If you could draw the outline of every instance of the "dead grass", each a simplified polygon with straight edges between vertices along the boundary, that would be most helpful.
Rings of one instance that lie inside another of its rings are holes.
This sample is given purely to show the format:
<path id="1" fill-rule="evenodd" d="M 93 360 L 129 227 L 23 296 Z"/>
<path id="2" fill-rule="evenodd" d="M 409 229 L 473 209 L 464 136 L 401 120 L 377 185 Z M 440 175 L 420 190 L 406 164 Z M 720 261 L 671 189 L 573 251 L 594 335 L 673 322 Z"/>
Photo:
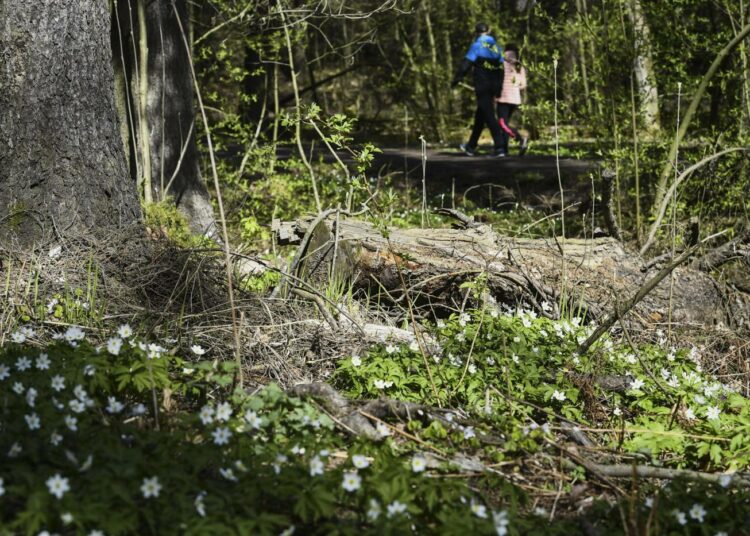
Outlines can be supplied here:
<path id="1" fill-rule="evenodd" d="M 45 327 L 49 335 L 73 323 L 84 325 L 95 340 L 104 341 L 119 324 L 128 323 L 142 335 L 150 337 L 186 357 L 190 356 L 189 348 L 193 343 L 211 349 L 211 358 L 233 360 L 233 332 L 222 258 L 213 251 L 177 249 L 166 240 L 147 238 L 132 228 L 103 239 L 85 238 L 70 239 L 33 251 L 0 249 L 0 346 L 20 324 L 26 322 Z M 325 380 L 333 370 L 335 360 L 360 349 L 365 342 L 354 329 L 331 330 L 321 318 L 315 305 L 302 300 L 267 298 L 238 289 L 235 304 L 240 324 L 241 354 L 249 387 L 274 381 L 285 387 L 302 381 Z M 69 311 L 58 318 L 47 312 L 47 305 L 54 296 L 63 296 L 69 301 L 79 300 L 88 310 Z"/>

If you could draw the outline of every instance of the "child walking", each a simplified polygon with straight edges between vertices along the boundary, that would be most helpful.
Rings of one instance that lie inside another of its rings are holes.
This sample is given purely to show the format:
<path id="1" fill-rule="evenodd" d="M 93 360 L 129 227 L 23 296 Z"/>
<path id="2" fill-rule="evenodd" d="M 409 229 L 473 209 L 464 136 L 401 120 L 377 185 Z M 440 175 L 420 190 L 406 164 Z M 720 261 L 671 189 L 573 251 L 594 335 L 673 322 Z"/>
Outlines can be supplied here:
<path id="1" fill-rule="evenodd" d="M 505 63 L 503 83 L 500 96 L 496 98 L 498 117 L 498 122 L 503 132 L 503 145 L 501 149 L 503 153 L 508 154 L 509 138 L 513 138 L 520 143 L 519 155 L 524 155 L 528 147 L 528 137 L 522 136 L 518 130 L 510 127 L 510 119 L 514 112 L 522 103 L 521 91 L 527 87 L 526 69 L 519 63 L 519 51 L 516 45 L 510 43 L 505 46 L 504 57 Z"/>

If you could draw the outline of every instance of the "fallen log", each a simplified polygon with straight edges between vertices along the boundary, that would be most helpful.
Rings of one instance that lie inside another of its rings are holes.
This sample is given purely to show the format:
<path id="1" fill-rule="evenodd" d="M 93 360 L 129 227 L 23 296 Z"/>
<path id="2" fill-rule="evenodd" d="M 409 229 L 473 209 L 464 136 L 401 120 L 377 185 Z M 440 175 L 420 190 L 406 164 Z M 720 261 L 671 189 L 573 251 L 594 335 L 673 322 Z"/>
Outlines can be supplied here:
<path id="1" fill-rule="evenodd" d="M 370 300 L 402 307 L 415 307 L 422 317 L 442 317 L 476 303 L 465 283 L 475 281 L 481 275 L 486 281 L 486 296 L 505 306 L 531 308 L 546 316 L 556 317 L 561 314 L 555 308 L 563 296 L 574 314 L 598 320 L 638 291 L 659 269 L 655 267 L 642 272 L 643 260 L 638 254 L 627 251 L 619 241 L 611 238 L 557 240 L 514 238 L 498 234 L 491 227 L 462 216 L 457 229 L 381 229 L 360 220 L 320 218 L 312 228 L 309 220 L 277 223 L 278 237 L 286 236 L 288 244 L 305 237 L 306 249 L 300 252 L 295 274 L 321 289 L 333 278 L 338 281 L 349 281 L 355 289 L 367 294 Z M 687 265 L 678 267 L 635 305 L 625 320 L 630 328 L 660 327 L 670 321 L 675 326 L 702 328 L 716 326 L 745 330 L 750 326 L 750 296 L 718 282 L 705 272 Z"/>
<path id="2" fill-rule="evenodd" d="M 316 383 L 304 383 L 293 386 L 290 391 L 295 396 L 314 398 L 344 430 L 355 436 L 362 436 L 371 439 L 382 439 L 382 432 L 375 427 L 377 423 L 393 418 L 406 422 L 418 420 L 427 425 L 437 420 L 448 430 L 461 430 L 472 425 L 469 416 L 458 410 L 441 408 L 383 397 L 375 400 L 352 400 L 348 399 L 327 383 L 318 382 Z M 480 433 L 476 436 L 481 443 L 492 445 L 504 444 L 504 438 L 490 434 Z"/>
<path id="3" fill-rule="evenodd" d="M 417 335 L 412 331 L 386 325 L 369 323 L 363 323 L 357 326 L 359 330 L 355 330 L 351 325 L 344 324 L 338 328 L 338 332 L 363 337 L 366 342 L 373 344 L 383 343 L 388 344 L 397 344 L 408 345 L 413 343 L 417 343 Z M 437 340 L 428 333 L 420 333 L 425 350 L 431 355 L 441 355 L 442 349 Z M 314 326 L 319 329 L 331 329 L 330 323 L 325 324 L 315 319 L 307 319 L 299 323 L 304 325 Z"/>

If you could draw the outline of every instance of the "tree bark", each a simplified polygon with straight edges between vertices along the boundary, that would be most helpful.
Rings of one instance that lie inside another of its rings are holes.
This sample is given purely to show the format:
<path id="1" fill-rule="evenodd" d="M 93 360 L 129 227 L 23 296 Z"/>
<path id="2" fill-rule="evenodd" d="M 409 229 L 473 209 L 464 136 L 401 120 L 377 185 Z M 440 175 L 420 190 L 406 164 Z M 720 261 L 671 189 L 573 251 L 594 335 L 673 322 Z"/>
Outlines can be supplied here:
<path id="1" fill-rule="evenodd" d="M 159 200 L 171 195 L 179 210 L 185 214 L 192 230 L 202 234 L 213 230 L 214 216 L 207 188 L 201 174 L 196 138 L 199 126 L 196 121 L 194 92 L 189 63 L 190 59 L 184 45 L 171 0 L 159 0 L 150 3 L 147 8 L 149 47 L 149 93 L 147 113 L 149 120 L 154 182 L 159 182 Z M 187 0 L 177 0 L 174 4 L 182 22 L 182 27 L 189 31 Z"/>
<path id="2" fill-rule="evenodd" d="M 57 236 L 96 233 L 140 221 L 141 213 L 134 183 L 128 175 L 114 99 L 114 76 L 110 43 L 110 15 L 106 1 L 69 2 L 64 0 L 3 0 L 0 4 L 0 164 L 0 243 L 16 242 L 27 246 Z"/>

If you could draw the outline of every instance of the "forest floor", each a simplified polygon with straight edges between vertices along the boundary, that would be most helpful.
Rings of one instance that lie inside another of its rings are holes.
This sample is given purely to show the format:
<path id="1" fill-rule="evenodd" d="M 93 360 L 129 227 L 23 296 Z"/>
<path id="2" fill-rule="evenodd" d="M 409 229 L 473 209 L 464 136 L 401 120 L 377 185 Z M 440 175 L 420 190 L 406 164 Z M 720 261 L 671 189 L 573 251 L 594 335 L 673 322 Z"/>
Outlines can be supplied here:
<path id="1" fill-rule="evenodd" d="M 237 279 L 231 304 L 227 297 L 224 268 L 216 244 L 178 245 L 160 225 L 150 224 L 149 242 L 140 249 L 142 235 L 123 233 L 98 244 L 83 237 L 31 260 L 7 254 L 0 269 L 5 285 L 0 302 L 0 385 L 3 395 L 0 451 L 14 460 L 0 467 L 0 527 L 36 535 L 42 531 L 120 534 L 423 534 L 532 535 L 750 534 L 750 448 L 746 334 L 709 329 L 688 340 L 679 316 L 680 274 L 666 289 L 668 316 L 635 311 L 583 350 L 596 325 L 658 269 L 642 274 L 638 262 L 631 263 L 631 288 L 609 287 L 610 274 L 624 273 L 627 256 L 614 239 L 567 241 L 560 258 L 557 224 L 562 179 L 566 206 L 579 213 L 567 223 L 565 238 L 588 237 L 585 221 L 599 165 L 584 148 L 566 148 L 560 161 L 538 145 L 526 157 L 468 157 L 451 148 L 427 149 L 425 170 L 428 208 L 455 207 L 452 217 L 430 213 L 426 228 L 420 228 L 423 154 L 419 148 L 385 149 L 376 155 L 366 186 L 381 190 L 384 204 L 367 219 L 331 217 L 299 232 L 299 259 L 322 267 L 320 280 L 303 266 L 236 253 L 236 262 L 257 260 L 268 272 Z M 332 188 L 345 183 L 332 153 L 306 148 L 311 161 L 331 163 L 317 175 Z M 284 188 L 307 183 L 292 165 L 278 180 Z M 697 275 L 690 275 L 687 301 L 695 302 Z M 641 329 L 636 323 L 660 322 L 661 330 Z M 294 157 L 295 147 L 282 147 L 278 158 Z M 547 256 L 554 273 L 547 277 L 540 271 Z M 348 267 L 351 277 L 336 272 L 336 260 Z M 595 305 L 596 285 L 607 287 Z"/>

